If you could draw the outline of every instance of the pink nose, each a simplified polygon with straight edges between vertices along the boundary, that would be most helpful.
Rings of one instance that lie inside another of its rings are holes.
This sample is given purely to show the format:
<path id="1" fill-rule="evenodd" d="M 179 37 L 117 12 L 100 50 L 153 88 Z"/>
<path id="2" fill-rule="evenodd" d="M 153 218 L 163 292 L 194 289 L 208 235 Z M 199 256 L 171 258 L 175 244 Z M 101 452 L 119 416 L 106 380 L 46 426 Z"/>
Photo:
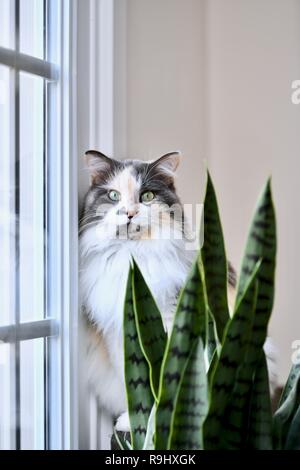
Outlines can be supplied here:
<path id="1" fill-rule="evenodd" d="M 127 210 L 127 215 L 129 219 L 132 219 L 138 212 L 138 210 L 136 209 L 130 209 L 132 210 Z"/>

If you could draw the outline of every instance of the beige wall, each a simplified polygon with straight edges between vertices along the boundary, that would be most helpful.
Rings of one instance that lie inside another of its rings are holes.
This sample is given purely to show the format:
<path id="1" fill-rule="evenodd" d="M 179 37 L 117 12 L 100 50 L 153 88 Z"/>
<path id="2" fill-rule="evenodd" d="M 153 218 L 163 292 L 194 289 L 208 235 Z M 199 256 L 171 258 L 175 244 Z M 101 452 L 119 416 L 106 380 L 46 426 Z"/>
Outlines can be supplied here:
<path id="1" fill-rule="evenodd" d="M 279 239 L 276 302 L 270 329 L 280 351 L 280 375 L 285 378 L 290 358 L 292 341 L 300 338 L 300 279 L 297 268 L 300 262 L 300 251 L 296 248 L 300 235 L 300 200 L 298 196 L 300 169 L 300 106 L 293 105 L 290 98 L 292 81 L 300 77 L 300 2 L 296 0 L 209 0 L 207 12 L 207 112 L 206 117 L 208 121 L 207 152 L 210 165 L 218 191 L 224 223 L 228 252 L 234 263 L 238 266 L 244 240 L 256 197 L 267 177 L 271 174 L 278 222 L 278 235 Z"/>
<path id="2" fill-rule="evenodd" d="M 200 0 L 128 0 L 127 21 L 127 152 L 130 157 L 147 159 L 154 158 L 172 150 L 180 149 L 185 155 L 180 170 L 178 184 L 180 192 L 186 201 L 199 201 L 203 179 L 204 141 L 204 98 L 203 94 L 204 78 L 203 74 L 204 62 L 204 31 L 201 25 L 204 20 L 204 4 Z"/>
<path id="3" fill-rule="evenodd" d="M 138 158 L 151 158 L 173 149 L 181 149 L 185 155 L 178 181 L 179 190 L 185 202 L 200 202 L 203 188 L 204 160 L 208 161 L 218 192 L 229 256 L 237 267 L 250 218 L 256 198 L 267 176 L 272 174 L 279 229 L 279 246 L 276 305 L 271 325 L 271 332 L 280 351 L 280 377 L 284 379 L 290 366 L 291 342 L 300 338 L 300 278 L 297 267 L 300 262 L 300 252 L 297 248 L 297 241 L 300 236 L 298 182 L 300 174 L 300 107 L 291 103 L 291 82 L 300 77 L 300 1 L 294 0 L 127 0 L 126 118 L 124 122 L 127 144 L 120 149 L 120 154 Z"/>

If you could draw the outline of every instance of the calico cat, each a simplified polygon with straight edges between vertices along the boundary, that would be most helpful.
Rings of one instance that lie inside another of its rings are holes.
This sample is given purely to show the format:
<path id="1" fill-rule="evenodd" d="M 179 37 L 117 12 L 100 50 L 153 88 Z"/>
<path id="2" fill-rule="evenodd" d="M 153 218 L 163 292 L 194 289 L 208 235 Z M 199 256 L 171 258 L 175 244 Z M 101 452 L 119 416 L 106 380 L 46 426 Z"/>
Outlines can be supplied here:
<path id="1" fill-rule="evenodd" d="M 123 306 L 128 273 L 132 257 L 135 259 L 161 311 L 165 328 L 169 331 L 178 294 L 185 281 L 196 253 L 190 243 L 189 230 L 174 183 L 175 174 L 180 160 L 180 153 L 176 152 L 169 153 L 152 162 L 133 160 L 119 161 L 108 157 L 97 151 L 87 151 L 86 160 L 92 182 L 85 198 L 80 227 L 80 282 L 81 300 L 84 307 L 89 341 L 87 356 L 87 370 L 89 381 L 101 404 L 115 417 L 121 415 L 117 423 L 117 430 L 128 430 L 128 418 L 126 411 L 125 387 L 123 373 L 123 338 L 122 334 Z M 233 269 L 229 268 L 229 300 L 232 304 L 235 281 Z M 170 225 L 173 231 L 170 237 Z"/>
<path id="2" fill-rule="evenodd" d="M 123 306 L 127 277 L 131 260 L 134 257 L 161 311 L 166 329 L 170 328 L 178 292 L 184 283 L 195 254 L 194 249 L 189 249 L 184 218 L 181 210 L 170 210 L 175 207 L 182 208 L 174 186 L 174 177 L 181 155 L 177 152 L 167 154 L 153 162 L 130 160 L 120 161 L 112 159 L 96 151 L 87 151 L 86 161 L 91 177 L 91 185 L 85 199 L 80 228 L 80 275 L 81 297 L 89 322 L 88 327 L 90 339 L 88 354 L 88 368 L 89 380 L 103 406 L 116 417 L 126 410 L 123 370 L 123 339 L 122 334 Z M 172 236 L 167 236 L 172 225 Z"/>

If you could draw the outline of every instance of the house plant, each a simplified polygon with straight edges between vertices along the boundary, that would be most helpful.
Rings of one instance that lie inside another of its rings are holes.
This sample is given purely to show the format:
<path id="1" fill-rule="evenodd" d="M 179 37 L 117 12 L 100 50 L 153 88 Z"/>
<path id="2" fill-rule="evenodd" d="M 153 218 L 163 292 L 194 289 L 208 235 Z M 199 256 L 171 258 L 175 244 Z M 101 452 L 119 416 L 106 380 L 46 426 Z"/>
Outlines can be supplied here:
<path id="1" fill-rule="evenodd" d="M 233 312 L 229 311 L 227 292 L 228 265 L 216 196 L 212 181 L 208 173 L 204 209 L 204 243 L 193 265 L 185 286 L 180 293 L 172 330 L 168 338 L 164 330 L 161 315 L 137 265 L 134 262 L 129 274 L 124 311 L 124 338 L 125 376 L 131 432 L 130 442 L 119 433 L 115 433 L 119 446 L 124 449 L 188 450 L 201 449 L 300 449 L 300 363 L 293 366 L 277 410 L 272 415 L 267 365 L 263 347 L 267 333 L 267 328 L 273 306 L 276 257 L 276 225 L 270 180 L 266 183 L 258 202 L 251 224 L 239 275 Z"/>

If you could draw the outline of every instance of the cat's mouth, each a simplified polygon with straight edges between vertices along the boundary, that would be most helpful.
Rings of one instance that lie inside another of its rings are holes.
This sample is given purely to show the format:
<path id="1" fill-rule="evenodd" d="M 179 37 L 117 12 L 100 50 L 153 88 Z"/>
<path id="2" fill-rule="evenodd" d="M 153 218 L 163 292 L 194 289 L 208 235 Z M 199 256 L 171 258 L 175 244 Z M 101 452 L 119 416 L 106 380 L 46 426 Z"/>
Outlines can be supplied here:
<path id="1" fill-rule="evenodd" d="M 118 226 L 116 232 L 116 236 L 121 239 L 138 240 L 136 239 L 147 238 L 149 237 L 147 236 L 149 231 L 148 227 L 143 227 L 139 224 L 137 224 L 131 221 L 130 220 L 127 224 L 121 225 Z"/>

